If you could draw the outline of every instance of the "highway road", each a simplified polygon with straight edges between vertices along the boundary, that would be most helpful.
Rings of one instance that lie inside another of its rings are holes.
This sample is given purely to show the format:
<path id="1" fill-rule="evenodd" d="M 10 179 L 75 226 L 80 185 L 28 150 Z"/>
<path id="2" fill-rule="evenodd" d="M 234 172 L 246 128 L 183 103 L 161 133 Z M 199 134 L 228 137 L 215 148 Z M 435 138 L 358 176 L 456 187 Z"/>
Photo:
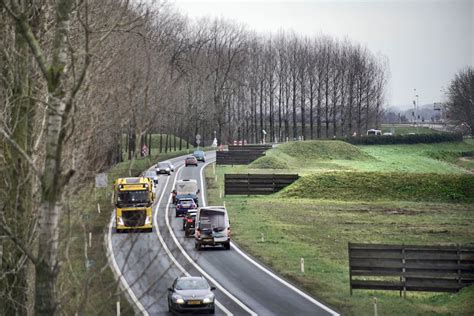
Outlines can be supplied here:
<path id="1" fill-rule="evenodd" d="M 183 167 L 184 157 L 171 159 L 177 170 L 170 176 L 160 175 L 154 212 L 154 231 L 150 233 L 140 233 L 118 234 L 114 232 L 114 221 L 112 216 L 106 240 L 109 252 L 109 260 L 122 284 L 141 313 L 145 315 L 168 315 L 167 300 L 167 289 L 178 275 L 204 275 L 216 288 L 216 314 L 221 315 L 337 315 L 337 313 L 271 272 L 244 253 L 233 243 L 230 251 L 219 248 L 208 248 L 200 251 L 194 250 L 194 238 L 186 238 L 182 229 L 182 219 L 175 217 L 170 194 L 176 181 L 180 179 L 197 179 L 201 190 L 199 201 L 200 206 L 206 205 L 206 191 L 203 175 L 205 163 L 199 163 L 198 167 Z M 209 152 L 206 158 L 206 165 L 215 160 L 215 153 Z"/>

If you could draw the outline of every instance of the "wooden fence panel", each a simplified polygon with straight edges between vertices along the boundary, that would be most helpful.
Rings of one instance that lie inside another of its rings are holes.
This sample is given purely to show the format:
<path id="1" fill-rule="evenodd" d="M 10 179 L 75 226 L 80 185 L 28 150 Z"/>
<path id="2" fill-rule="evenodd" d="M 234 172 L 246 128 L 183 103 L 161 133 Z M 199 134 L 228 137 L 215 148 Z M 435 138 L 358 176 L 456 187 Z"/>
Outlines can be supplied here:
<path id="1" fill-rule="evenodd" d="M 443 292 L 455 292 L 466 286 L 474 284 L 474 247 L 460 246 L 435 246 L 401 245 L 367 244 L 357 244 L 349 243 L 348 247 L 349 257 L 350 291 L 354 289 L 393 290 L 402 291 L 420 291 Z M 374 280 L 368 280 L 371 276 Z M 363 280 L 356 277 L 363 277 Z"/>
<path id="2" fill-rule="evenodd" d="M 275 193 L 290 184 L 297 180 L 299 176 L 295 174 L 225 174 L 225 186 L 224 190 L 226 195 L 262 195 Z"/>

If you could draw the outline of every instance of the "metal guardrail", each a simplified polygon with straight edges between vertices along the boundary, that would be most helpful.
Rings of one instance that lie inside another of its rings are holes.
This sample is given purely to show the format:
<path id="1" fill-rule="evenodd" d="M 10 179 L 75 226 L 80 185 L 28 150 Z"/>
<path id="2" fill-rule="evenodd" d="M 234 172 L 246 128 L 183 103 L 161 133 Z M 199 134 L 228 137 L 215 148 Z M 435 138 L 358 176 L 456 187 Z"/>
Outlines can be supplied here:
<path id="1" fill-rule="evenodd" d="M 355 289 L 390 290 L 400 291 L 400 295 L 410 291 L 449 292 L 456 292 L 466 286 L 474 284 L 474 247 L 462 246 L 427 246 L 371 244 L 348 243 L 349 258 L 350 294 Z"/>
<path id="2" fill-rule="evenodd" d="M 295 181 L 300 177 L 296 174 L 225 174 L 224 177 L 225 191 L 225 195 L 265 195 L 274 193 L 282 189 Z"/>

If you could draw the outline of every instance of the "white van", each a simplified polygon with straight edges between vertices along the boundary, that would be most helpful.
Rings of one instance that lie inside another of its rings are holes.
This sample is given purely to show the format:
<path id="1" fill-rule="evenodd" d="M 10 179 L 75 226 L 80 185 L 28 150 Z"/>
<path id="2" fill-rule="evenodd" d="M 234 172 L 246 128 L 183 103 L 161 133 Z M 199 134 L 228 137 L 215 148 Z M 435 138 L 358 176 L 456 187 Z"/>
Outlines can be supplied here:
<path id="1" fill-rule="evenodd" d="M 195 247 L 197 250 L 201 250 L 203 246 L 218 246 L 222 245 L 226 250 L 230 250 L 230 245 L 231 233 L 228 215 L 226 208 L 223 206 L 210 206 L 199 208 L 196 215 L 195 228 Z"/>
<path id="2" fill-rule="evenodd" d="M 367 135 L 374 135 L 378 136 L 382 135 L 382 134 L 381 130 L 374 129 L 370 129 L 367 131 Z"/>

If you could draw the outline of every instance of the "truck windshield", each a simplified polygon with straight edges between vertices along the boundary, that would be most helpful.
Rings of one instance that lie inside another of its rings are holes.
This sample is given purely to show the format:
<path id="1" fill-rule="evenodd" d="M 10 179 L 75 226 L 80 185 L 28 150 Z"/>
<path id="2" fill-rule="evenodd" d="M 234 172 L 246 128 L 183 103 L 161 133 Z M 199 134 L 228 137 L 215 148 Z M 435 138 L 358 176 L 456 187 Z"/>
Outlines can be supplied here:
<path id="1" fill-rule="evenodd" d="M 140 191 L 127 191 L 119 192 L 117 198 L 117 205 L 138 204 L 145 203 L 149 203 L 150 201 L 149 202 L 148 192 L 144 190 Z"/>

